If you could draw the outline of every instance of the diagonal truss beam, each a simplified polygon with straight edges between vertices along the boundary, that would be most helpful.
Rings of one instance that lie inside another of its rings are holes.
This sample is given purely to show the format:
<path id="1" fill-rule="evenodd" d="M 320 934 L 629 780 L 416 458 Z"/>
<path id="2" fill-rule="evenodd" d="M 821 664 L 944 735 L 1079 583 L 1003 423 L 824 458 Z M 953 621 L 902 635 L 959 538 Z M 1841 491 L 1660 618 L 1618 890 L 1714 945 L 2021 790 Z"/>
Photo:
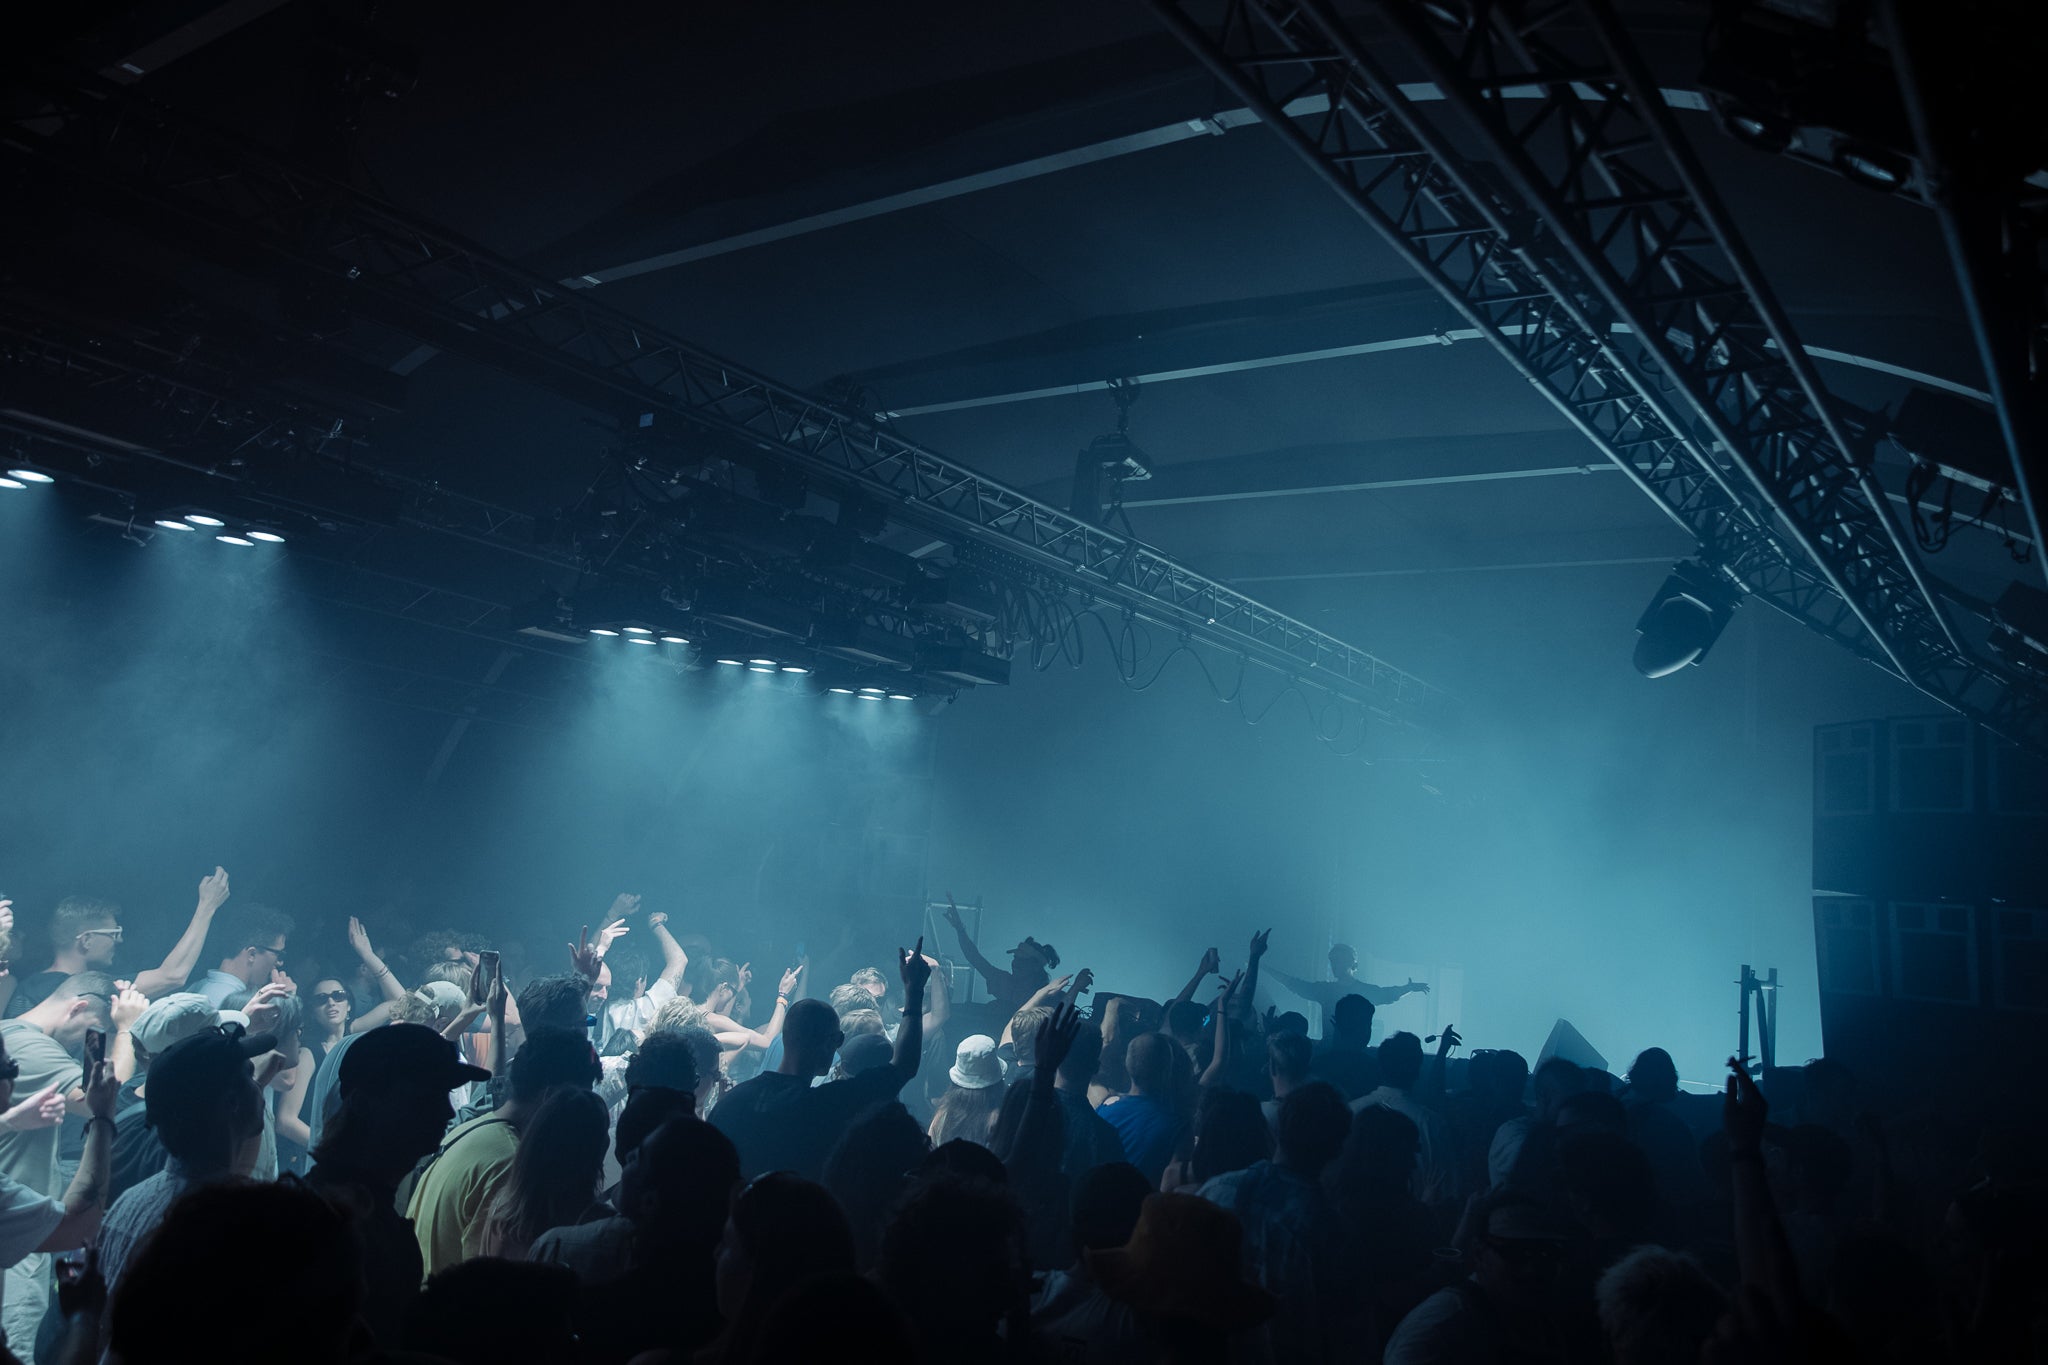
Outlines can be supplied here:
<path id="1" fill-rule="evenodd" d="M 1388 0 L 1376 7 L 1479 140 L 1490 162 L 1478 165 L 1397 84 L 1324 0 L 1147 0 L 1173 33 L 1363 217 L 1600 450 L 1699 542 L 1703 557 L 1741 587 L 1951 707 L 2038 751 L 2048 751 L 2048 706 L 1961 642 L 1869 471 L 1871 452 L 1848 439 L 1798 342 L 1603 0 L 1467 6 Z M 1568 54 L 1549 44 L 1545 28 L 1567 14 L 1586 21 L 1595 41 Z"/>
<path id="2" fill-rule="evenodd" d="M 756 374 L 406 214 L 359 192 L 298 169 L 126 92 L 39 91 L 0 131 L 0 142 L 69 186 L 144 215 L 151 230 L 182 229 L 188 239 L 335 282 L 356 314 L 513 373 L 624 420 L 653 411 L 743 443 L 765 457 L 881 500 L 893 519 L 945 539 L 983 570 L 1053 588 L 1071 600 L 1108 607 L 1350 700 L 1383 723 L 1433 731 L 1446 718 L 1448 696 L 1422 679 L 1180 564 L 1143 543 L 1089 524 L 872 423 Z"/>

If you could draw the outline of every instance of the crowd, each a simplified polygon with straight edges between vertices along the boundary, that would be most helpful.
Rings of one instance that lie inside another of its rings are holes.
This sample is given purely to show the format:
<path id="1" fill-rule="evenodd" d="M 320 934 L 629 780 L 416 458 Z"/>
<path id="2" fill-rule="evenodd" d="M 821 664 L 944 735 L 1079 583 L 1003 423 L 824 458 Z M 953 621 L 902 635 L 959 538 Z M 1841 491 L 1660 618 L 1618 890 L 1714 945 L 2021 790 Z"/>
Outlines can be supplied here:
<path id="1" fill-rule="evenodd" d="M 1652 1047 L 1620 1079 L 1566 1060 L 1463 1048 L 1457 1030 L 1373 1039 L 1375 1004 L 1423 986 L 1371 987 L 1340 945 L 1328 981 L 1284 980 L 1321 1019 L 1256 1007 L 1266 931 L 1231 976 L 1213 947 L 1170 1002 L 1096 990 L 1091 969 L 1060 977 L 1057 950 L 1026 937 L 998 967 L 951 914 L 958 954 L 992 1000 L 958 1000 L 924 941 L 837 984 L 812 984 L 806 962 L 761 979 L 623 895 L 552 973 L 523 971 L 519 951 L 451 930 L 425 936 L 389 964 L 351 920 L 348 967 L 287 975 L 293 920 L 231 898 L 218 869 L 163 964 L 122 976 L 119 907 L 73 897 L 48 912 L 48 967 L 0 900 L 0 1251 L 9 1360 L 127 1365 L 233 1360 L 746 1365 L 750 1362 L 1384 1362 L 1388 1365 L 2033 1360 L 2048 1350 L 2040 1192 L 2029 1145 L 1986 1141 L 1965 1188 L 1916 1188 L 1889 1160 L 1886 1121 L 1861 1110 L 1854 1077 L 1818 1060 L 1771 1102 L 1736 1058 L 1720 1100 L 1682 1094 L 1671 1057 Z"/>

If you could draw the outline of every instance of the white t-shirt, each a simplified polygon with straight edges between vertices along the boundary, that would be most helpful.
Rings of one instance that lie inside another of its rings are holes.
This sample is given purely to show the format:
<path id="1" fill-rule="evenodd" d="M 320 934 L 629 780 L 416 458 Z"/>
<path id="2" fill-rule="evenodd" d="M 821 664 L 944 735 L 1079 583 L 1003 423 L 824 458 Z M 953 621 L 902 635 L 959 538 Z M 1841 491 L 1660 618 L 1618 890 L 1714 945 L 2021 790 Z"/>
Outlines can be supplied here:
<path id="1" fill-rule="evenodd" d="M 0 1268 L 14 1265 L 39 1248 L 62 1220 L 65 1210 L 61 1202 L 39 1194 L 11 1178 L 0 1174 Z"/>
<path id="2" fill-rule="evenodd" d="M 667 980 L 658 979 L 649 985 L 645 995 L 609 1003 L 601 1016 L 600 1036 L 594 1041 L 601 1051 L 613 1033 L 621 1029 L 644 1030 L 650 1025 L 661 1007 L 678 996 L 675 986 Z"/>

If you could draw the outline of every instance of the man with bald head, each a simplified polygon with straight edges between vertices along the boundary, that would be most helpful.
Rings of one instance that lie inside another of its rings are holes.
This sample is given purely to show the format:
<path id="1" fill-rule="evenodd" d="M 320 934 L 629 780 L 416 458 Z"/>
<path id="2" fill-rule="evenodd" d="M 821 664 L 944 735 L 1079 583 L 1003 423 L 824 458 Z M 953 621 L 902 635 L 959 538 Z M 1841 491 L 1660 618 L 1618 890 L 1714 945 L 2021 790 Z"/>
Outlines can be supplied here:
<path id="1" fill-rule="evenodd" d="M 905 1009 L 889 1064 L 819 1086 L 813 1080 L 828 1073 L 844 1038 L 837 1015 L 826 1002 L 806 999 L 788 1005 L 782 1034 L 783 1056 L 777 1068 L 734 1087 L 712 1111 L 711 1120 L 738 1148 L 744 1177 L 751 1178 L 766 1171 L 789 1170 L 814 1181 L 821 1176 L 826 1157 L 855 1117 L 871 1105 L 893 1099 L 918 1070 L 922 1056 L 923 997 L 932 968 L 922 956 L 922 940 L 912 952 L 899 955 Z"/>

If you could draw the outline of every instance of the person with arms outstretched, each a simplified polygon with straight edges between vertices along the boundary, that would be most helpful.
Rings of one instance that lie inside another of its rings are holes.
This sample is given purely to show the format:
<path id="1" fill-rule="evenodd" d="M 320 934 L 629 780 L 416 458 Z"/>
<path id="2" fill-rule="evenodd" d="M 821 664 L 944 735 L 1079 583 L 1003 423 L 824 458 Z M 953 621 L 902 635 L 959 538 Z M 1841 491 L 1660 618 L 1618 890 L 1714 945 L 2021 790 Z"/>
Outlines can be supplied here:
<path id="1" fill-rule="evenodd" d="M 1427 993 L 1430 988 L 1426 983 L 1410 980 L 1399 986 L 1381 986 L 1363 981 L 1357 975 L 1358 959 L 1354 948 L 1338 943 L 1330 949 L 1329 958 L 1332 980 L 1312 982 L 1278 970 L 1271 970 L 1270 975 L 1295 994 L 1322 1007 L 1326 1012 L 1333 1009 L 1337 1001 L 1348 995 L 1360 995 L 1376 1007 L 1388 1005 L 1411 993 Z"/>

